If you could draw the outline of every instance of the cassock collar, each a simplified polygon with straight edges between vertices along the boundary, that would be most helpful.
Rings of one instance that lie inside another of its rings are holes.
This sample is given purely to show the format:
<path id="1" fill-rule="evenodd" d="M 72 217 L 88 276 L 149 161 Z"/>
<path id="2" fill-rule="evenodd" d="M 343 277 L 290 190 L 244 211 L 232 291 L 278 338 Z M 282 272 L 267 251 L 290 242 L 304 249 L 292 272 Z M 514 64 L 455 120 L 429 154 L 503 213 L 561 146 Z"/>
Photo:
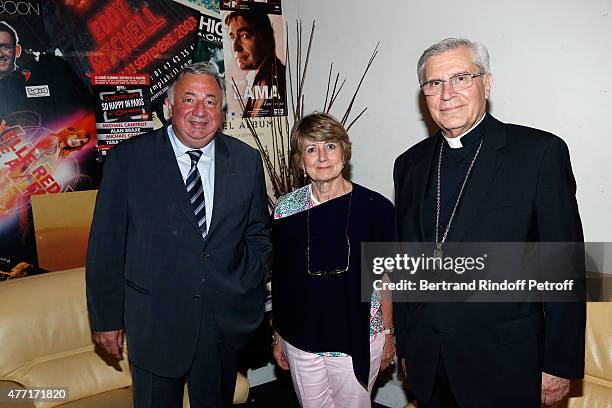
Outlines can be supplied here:
<path id="1" fill-rule="evenodd" d="M 444 138 L 452 149 L 457 149 L 470 144 L 477 140 L 479 140 L 481 132 L 475 130 L 480 126 L 480 125 L 484 119 L 487 115 L 487 113 L 485 113 L 480 120 L 464 133 L 456 137 L 451 138 L 444 136 Z"/>

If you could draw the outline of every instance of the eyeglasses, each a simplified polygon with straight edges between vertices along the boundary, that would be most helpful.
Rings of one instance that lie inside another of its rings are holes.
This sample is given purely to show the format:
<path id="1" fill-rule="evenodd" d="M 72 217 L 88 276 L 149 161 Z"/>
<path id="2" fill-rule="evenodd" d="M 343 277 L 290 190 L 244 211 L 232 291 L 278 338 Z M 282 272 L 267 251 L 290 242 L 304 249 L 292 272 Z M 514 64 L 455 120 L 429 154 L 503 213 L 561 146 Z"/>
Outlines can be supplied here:
<path id="1" fill-rule="evenodd" d="M 426 96 L 439 95 L 443 88 L 444 83 L 448 82 L 455 91 L 462 90 L 469 88 L 473 85 L 473 78 L 480 77 L 486 73 L 482 72 L 476 74 L 466 73 L 458 74 L 451 77 L 447 80 L 434 79 L 424 83 L 420 86 Z"/>
<path id="2" fill-rule="evenodd" d="M 352 190 L 349 194 L 349 198 L 347 214 L 345 235 L 347 246 L 346 268 L 341 269 L 337 269 L 329 271 L 311 271 L 310 258 L 310 228 L 309 223 L 310 213 L 310 209 L 307 210 L 307 246 L 306 250 L 307 264 L 307 273 L 312 276 L 321 276 L 338 275 L 344 273 L 348 271 L 350 266 L 350 259 L 351 249 L 350 240 L 348 235 L 348 231 L 350 218 L 350 214 L 352 199 Z"/>

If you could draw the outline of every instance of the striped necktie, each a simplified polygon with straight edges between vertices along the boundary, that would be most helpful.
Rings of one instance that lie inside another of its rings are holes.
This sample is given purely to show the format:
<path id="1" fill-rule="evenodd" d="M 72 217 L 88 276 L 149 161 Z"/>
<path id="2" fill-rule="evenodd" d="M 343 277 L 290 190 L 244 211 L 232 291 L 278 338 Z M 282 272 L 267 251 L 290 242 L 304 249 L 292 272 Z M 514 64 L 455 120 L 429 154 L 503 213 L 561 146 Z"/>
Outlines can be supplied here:
<path id="1" fill-rule="evenodd" d="M 186 180 L 186 185 L 188 196 L 193 208 L 196 220 L 203 237 L 205 237 L 207 233 L 205 199 L 202 181 L 197 166 L 199 160 L 202 155 L 201 150 L 192 150 L 187 152 L 191 160 L 191 167 Z"/>

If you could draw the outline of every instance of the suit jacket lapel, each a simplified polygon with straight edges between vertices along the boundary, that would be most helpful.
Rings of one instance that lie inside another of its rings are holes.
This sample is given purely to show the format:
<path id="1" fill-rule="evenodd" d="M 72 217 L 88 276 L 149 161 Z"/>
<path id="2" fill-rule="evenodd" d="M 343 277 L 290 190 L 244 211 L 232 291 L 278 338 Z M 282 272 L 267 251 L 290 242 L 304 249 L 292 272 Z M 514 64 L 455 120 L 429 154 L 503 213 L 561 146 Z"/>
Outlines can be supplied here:
<path id="1" fill-rule="evenodd" d="M 176 203 L 181 212 L 187 219 L 194 229 L 201 234 L 195 218 L 194 211 L 189 200 L 184 182 L 179 169 L 174 150 L 171 145 L 167 131 L 167 125 L 154 136 L 157 137 L 154 150 L 159 159 L 159 168 L 161 169 L 158 173 L 164 187 L 161 191 L 166 191 L 171 201 Z"/>
<path id="2" fill-rule="evenodd" d="M 500 150 L 506 145 L 506 133 L 502 123 L 490 116 L 486 125 L 484 138 L 481 150 L 472 170 L 462 198 L 454 221 L 449 232 L 448 241 L 453 242 L 463 241 L 467 238 L 465 236 L 473 222 L 477 220 L 477 211 L 480 203 L 482 203 L 486 195 L 504 156 Z"/>
<path id="3" fill-rule="evenodd" d="M 425 242 L 424 222 L 423 211 L 424 201 L 426 196 L 428 181 L 430 176 L 432 163 L 437 159 L 436 148 L 442 135 L 439 131 L 436 135 L 432 136 L 432 140 L 428 148 L 415 166 L 414 173 L 416 176 L 414 184 L 414 192 L 413 196 L 417 202 L 417 211 L 420 240 Z"/>
<path id="4" fill-rule="evenodd" d="M 232 181 L 231 172 L 232 171 L 229 150 L 223 134 L 219 132 L 215 138 L 215 176 L 214 193 L 211 223 L 208 230 L 207 238 L 211 236 L 218 225 L 228 201 L 229 189 Z"/>

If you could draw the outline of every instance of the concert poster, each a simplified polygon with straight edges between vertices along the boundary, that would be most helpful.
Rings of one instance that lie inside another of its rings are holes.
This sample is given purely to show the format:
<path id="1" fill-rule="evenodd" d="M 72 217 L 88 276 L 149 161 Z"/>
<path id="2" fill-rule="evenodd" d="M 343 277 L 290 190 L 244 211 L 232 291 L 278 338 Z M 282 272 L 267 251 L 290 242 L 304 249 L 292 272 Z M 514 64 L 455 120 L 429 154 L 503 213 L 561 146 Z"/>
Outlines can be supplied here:
<path id="1" fill-rule="evenodd" d="M 92 75 L 90 79 L 95 98 L 96 125 L 98 142 L 97 147 L 99 156 L 105 156 L 109 149 L 122 141 L 134 136 L 153 130 L 153 126 L 149 87 L 149 75 L 144 73 L 139 75 Z"/>
<path id="2" fill-rule="evenodd" d="M 150 97 L 153 109 L 159 117 L 163 118 L 163 106 L 168 87 L 183 68 L 193 62 L 194 45 L 198 24 L 199 12 L 193 8 L 174 1 L 160 0 L 149 0 L 145 2 L 132 0 L 93 0 L 89 1 L 49 2 L 46 7 L 51 17 L 47 23 L 47 30 L 56 40 L 58 46 L 81 75 L 119 75 L 150 74 Z"/>

